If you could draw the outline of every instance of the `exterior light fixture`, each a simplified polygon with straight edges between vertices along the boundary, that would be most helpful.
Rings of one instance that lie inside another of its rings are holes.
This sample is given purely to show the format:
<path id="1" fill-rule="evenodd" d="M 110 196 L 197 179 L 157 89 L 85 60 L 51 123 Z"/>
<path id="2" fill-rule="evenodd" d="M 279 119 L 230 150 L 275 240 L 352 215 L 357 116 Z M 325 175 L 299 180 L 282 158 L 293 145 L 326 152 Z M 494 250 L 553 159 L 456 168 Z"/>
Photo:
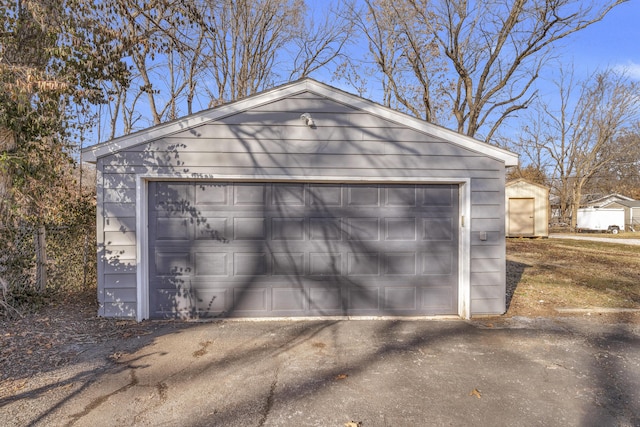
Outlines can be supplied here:
<path id="1" fill-rule="evenodd" d="M 316 125 L 313 119 L 309 113 L 305 113 L 301 115 L 300 118 L 307 126 L 311 128 L 315 128 L 317 126 Z"/>

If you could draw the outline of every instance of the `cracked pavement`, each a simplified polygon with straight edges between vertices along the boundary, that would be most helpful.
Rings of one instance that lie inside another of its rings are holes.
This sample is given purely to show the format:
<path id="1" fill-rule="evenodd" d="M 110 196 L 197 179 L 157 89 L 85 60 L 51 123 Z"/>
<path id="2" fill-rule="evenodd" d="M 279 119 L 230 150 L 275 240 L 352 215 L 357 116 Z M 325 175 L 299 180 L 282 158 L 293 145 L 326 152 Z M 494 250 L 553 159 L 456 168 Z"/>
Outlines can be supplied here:
<path id="1" fill-rule="evenodd" d="M 0 419 L 4 426 L 46 425 L 75 426 L 342 426 L 351 421 L 364 426 L 468 425 L 519 426 L 552 425 L 575 426 L 601 425 L 640 426 L 640 326 L 636 324 L 603 324 L 583 318 L 513 319 L 394 321 L 390 320 L 324 321 L 227 321 L 193 324 L 165 324 L 133 347 L 114 351 L 113 347 L 83 352 L 83 359 L 74 365 L 28 378 L 22 388 L 0 396 Z"/>

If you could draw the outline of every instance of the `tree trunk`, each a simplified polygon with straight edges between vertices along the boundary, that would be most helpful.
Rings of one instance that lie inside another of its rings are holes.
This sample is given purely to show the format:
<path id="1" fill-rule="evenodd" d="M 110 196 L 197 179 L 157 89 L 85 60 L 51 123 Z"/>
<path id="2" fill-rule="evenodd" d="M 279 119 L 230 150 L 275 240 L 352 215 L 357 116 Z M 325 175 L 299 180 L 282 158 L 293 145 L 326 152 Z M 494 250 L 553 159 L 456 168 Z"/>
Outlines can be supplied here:
<path id="1" fill-rule="evenodd" d="M 47 276 L 46 265 L 47 261 L 46 248 L 46 231 L 44 226 L 39 226 L 36 231 L 34 238 L 36 257 L 36 291 L 42 293 L 46 290 Z"/>
<path id="2" fill-rule="evenodd" d="M 9 194 L 11 186 L 11 177 L 7 169 L 0 164 L 0 225 L 3 225 L 5 218 L 5 214 L 9 208 Z M 10 153 L 15 147 L 15 138 L 13 132 L 9 129 L 0 127 L 0 153 Z"/>
<path id="3" fill-rule="evenodd" d="M 573 194 L 573 199 L 571 205 L 571 229 L 576 232 L 577 226 L 577 215 L 580 205 L 582 189 L 581 184 L 574 189 Z"/>

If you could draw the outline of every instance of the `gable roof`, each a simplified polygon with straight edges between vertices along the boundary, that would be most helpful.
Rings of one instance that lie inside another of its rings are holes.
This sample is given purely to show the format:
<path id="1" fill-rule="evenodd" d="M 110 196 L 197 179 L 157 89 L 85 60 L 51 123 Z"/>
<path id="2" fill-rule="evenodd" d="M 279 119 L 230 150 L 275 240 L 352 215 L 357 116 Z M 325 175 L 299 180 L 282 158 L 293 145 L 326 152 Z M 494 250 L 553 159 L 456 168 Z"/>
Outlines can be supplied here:
<path id="1" fill-rule="evenodd" d="M 512 186 L 518 184 L 525 184 L 533 186 L 539 187 L 548 191 L 549 191 L 549 187 L 541 184 L 530 181 L 524 178 L 520 178 L 506 182 L 506 186 Z"/>
<path id="2" fill-rule="evenodd" d="M 631 198 L 617 193 L 613 193 L 608 195 L 595 199 L 588 201 L 585 205 L 592 206 L 608 204 L 613 202 L 626 201 L 635 201 Z"/>
<path id="3" fill-rule="evenodd" d="M 305 92 L 310 92 L 334 101 L 371 114 L 375 116 L 401 124 L 414 130 L 440 138 L 448 142 L 504 162 L 506 166 L 514 166 L 518 164 L 518 155 L 514 153 L 442 127 L 388 108 L 374 102 L 340 90 L 309 78 L 283 85 L 246 98 L 196 113 L 174 121 L 158 125 L 102 143 L 87 147 L 82 150 L 84 160 L 91 163 L 96 162 L 98 158 L 141 144 L 191 128 L 221 119 L 274 101 Z"/>
<path id="4" fill-rule="evenodd" d="M 604 207 L 608 207 L 610 205 L 615 203 L 616 204 L 630 208 L 640 208 L 640 201 L 630 200 L 632 201 L 626 200 L 614 200 L 616 201 L 611 201 L 604 205 Z"/>

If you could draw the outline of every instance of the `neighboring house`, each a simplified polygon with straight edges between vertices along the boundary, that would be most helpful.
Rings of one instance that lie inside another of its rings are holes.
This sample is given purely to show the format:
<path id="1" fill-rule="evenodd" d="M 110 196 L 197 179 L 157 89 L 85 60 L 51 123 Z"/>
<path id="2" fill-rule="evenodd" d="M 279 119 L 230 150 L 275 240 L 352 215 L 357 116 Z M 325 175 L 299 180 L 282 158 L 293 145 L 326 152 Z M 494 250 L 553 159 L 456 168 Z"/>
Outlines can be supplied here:
<path id="1" fill-rule="evenodd" d="M 518 164 L 515 154 L 409 116 L 310 79 L 306 79 L 82 150 L 85 158 L 97 165 L 98 314 L 109 317 L 153 318 L 335 316 L 391 316 L 499 314 L 505 312 L 505 168 Z"/>
<path id="2" fill-rule="evenodd" d="M 592 207 L 597 208 L 606 207 L 612 203 L 616 202 L 625 201 L 634 201 L 634 199 L 620 194 L 614 193 L 601 197 L 591 200 L 584 201 L 584 198 L 582 204 L 581 202 L 581 207 Z"/>
<path id="3" fill-rule="evenodd" d="M 623 208 L 625 211 L 625 227 L 626 231 L 640 231 L 640 201 L 634 201 L 620 200 L 618 201 L 614 201 L 602 206 L 604 208 Z"/>
<path id="4" fill-rule="evenodd" d="M 506 214 L 505 218 L 506 222 L 505 228 L 507 237 L 548 237 L 549 213 L 549 188 L 542 185 L 530 182 L 524 179 L 518 179 L 513 181 L 507 182 L 505 191 L 506 203 Z"/>
<path id="5" fill-rule="evenodd" d="M 634 201 L 634 199 L 617 193 L 613 193 L 605 196 L 595 195 L 583 195 L 581 199 L 580 207 L 591 208 L 601 208 L 618 201 Z M 568 224 L 559 224 L 560 216 L 560 209 L 559 205 L 560 201 L 557 196 L 550 196 L 551 216 L 551 222 L 555 225 L 568 225 Z"/>

